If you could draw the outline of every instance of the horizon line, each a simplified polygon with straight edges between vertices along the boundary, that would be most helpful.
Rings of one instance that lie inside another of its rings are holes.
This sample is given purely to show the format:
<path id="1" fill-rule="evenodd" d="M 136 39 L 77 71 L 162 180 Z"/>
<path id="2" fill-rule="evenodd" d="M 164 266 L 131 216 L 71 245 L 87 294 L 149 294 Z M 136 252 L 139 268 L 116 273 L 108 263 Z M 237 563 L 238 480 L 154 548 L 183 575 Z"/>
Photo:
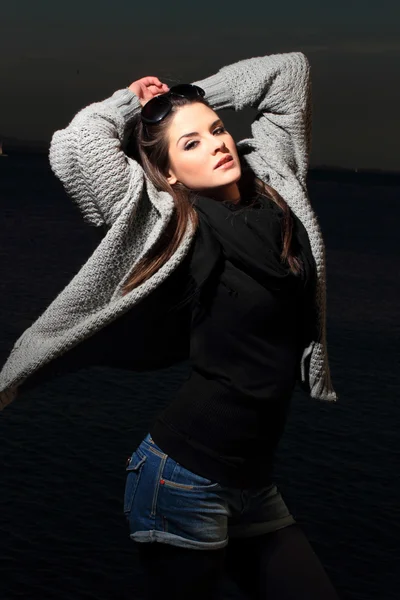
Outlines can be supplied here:
<path id="1" fill-rule="evenodd" d="M 50 146 L 50 142 L 34 140 L 21 140 L 17 138 L 3 137 L 0 136 L 0 144 L 3 143 L 3 152 L 9 156 L 26 152 L 30 154 L 47 154 Z M 343 171 L 354 173 L 369 173 L 395 175 L 400 175 L 400 170 L 385 169 L 369 167 L 347 167 L 323 163 L 317 164 L 309 164 L 308 171 L 316 170 Z"/>

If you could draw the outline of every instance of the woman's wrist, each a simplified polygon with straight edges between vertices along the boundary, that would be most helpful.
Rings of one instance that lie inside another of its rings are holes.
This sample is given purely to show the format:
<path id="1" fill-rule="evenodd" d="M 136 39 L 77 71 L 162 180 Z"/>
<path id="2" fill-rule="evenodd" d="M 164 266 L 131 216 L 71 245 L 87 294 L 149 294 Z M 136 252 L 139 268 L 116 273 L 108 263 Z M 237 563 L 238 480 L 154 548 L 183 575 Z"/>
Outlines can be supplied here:
<path id="1" fill-rule="evenodd" d="M 125 123 L 129 123 L 135 118 L 142 108 L 140 102 L 139 98 L 128 88 L 124 88 L 116 91 L 106 102 L 108 104 L 113 106 L 117 109 L 119 114 L 122 116 Z"/>

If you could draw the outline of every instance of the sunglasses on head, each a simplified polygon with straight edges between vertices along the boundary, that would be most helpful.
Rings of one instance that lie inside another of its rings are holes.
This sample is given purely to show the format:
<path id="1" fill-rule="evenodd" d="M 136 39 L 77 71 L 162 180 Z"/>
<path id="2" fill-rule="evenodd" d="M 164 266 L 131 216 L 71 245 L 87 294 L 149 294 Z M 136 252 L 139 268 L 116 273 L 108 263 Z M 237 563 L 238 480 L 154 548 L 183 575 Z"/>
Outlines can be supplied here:
<path id="1" fill-rule="evenodd" d="M 195 85 L 189 84 L 179 84 L 171 87 L 169 91 L 153 98 L 146 103 L 142 109 L 141 114 L 141 121 L 147 124 L 154 124 L 159 122 L 167 116 L 171 110 L 172 106 L 168 96 L 174 95 L 190 99 L 205 96 L 205 91 L 201 88 Z"/>

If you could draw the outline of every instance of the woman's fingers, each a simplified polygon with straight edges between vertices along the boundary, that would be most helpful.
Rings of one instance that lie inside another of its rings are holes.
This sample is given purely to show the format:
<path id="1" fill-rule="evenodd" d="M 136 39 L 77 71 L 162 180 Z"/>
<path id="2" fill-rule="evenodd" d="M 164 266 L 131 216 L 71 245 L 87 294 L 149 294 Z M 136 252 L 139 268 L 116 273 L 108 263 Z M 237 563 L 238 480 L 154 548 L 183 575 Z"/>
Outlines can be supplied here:
<path id="1" fill-rule="evenodd" d="M 153 94 L 160 94 L 161 92 L 161 86 L 151 85 L 146 88 Z"/>
<path id="2" fill-rule="evenodd" d="M 141 79 L 142 82 L 146 87 L 152 91 L 152 93 L 158 93 L 158 94 L 167 92 L 169 89 L 168 85 L 163 83 L 157 77 L 153 76 L 149 76 Z"/>
<path id="3" fill-rule="evenodd" d="M 159 95 L 167 92 L 169 88 L 168 87 L 163 85 L 164 86 L 159 87 L 153 86 L 151 86 L 147 89 L 152 93 L 153 97 L 155 95 Z"/>
<path id="4" fill-rule="evenodd" d="M 147 87 L 151 85 L 163 86 L 161 85 L 163 85 L 161 81 L 157 77 L 153 76 L 149 76 L 142 78 L 142 80 L 141 80 Z"/>
<path id="5" fill-rule="evenodd" d="M 169 91 L 168 85 L 161 82 L 158 77 L 152 76 L 148 76 L 140 79 L 132 83 L 129 87 L 130 90 L 138 96 L 142 106 L 149 100 L 158 95 L 165 93 Z"/>

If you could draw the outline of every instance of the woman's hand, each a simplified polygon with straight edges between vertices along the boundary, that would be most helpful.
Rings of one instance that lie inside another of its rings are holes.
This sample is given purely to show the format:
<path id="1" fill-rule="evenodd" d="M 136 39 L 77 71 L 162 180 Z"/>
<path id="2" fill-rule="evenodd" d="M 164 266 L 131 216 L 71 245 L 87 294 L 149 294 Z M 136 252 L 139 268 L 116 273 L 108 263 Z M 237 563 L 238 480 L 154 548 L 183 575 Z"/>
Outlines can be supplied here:
<path id="1" fill-rule="evenodd" d="M 163 83 L 156 77 L 151 76 L 147 76 L 133 82 L 129 87 L 130 90 L 137 95 L 139 99 L 142 106 L 143 106 L 151 99 L 156 96 L 169 91 L 168 85 Z"/>

